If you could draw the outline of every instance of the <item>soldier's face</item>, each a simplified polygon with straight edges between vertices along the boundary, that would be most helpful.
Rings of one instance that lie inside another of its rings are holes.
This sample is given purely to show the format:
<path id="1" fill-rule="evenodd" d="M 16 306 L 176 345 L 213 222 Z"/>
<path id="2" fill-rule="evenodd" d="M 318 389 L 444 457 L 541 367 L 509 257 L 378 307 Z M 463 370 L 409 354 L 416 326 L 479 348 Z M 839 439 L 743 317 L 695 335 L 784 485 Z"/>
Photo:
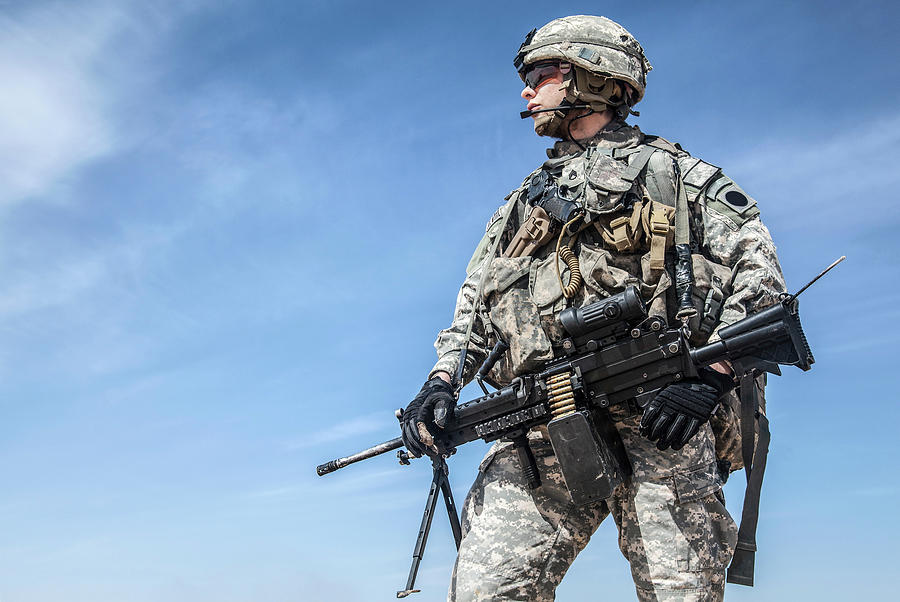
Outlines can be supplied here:
<path id="1" fill-rule="evenodd" d="M 537 63 L 526 71 L 526 84 L 521 93 L 522 98 L 528 101 L 526 110 L 536 110 L 544 108 L 553 108 L 559 106 L 565 98 L 566 93 L 563 83 L 564 78 L 571 68 L 570 64 L 548 63 Z M 542 114 L 532 115 L 533 119 L 537 120 Z"/>

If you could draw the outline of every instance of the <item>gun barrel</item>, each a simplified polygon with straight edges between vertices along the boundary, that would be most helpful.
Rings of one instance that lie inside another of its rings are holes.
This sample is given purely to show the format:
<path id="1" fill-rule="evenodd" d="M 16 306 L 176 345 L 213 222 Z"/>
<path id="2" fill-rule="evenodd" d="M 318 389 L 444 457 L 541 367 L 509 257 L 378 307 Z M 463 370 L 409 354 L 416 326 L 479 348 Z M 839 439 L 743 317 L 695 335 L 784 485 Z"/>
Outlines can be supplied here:
<path id="1" fill-rule="evenodd" d="M 319 476 L 323 476 L 349 465 L 399 448 L 403 446 L 402 438 L 400 437 L 384 442 L 347 457 L 339 458 L 317 466 L 316 471 Z"/>

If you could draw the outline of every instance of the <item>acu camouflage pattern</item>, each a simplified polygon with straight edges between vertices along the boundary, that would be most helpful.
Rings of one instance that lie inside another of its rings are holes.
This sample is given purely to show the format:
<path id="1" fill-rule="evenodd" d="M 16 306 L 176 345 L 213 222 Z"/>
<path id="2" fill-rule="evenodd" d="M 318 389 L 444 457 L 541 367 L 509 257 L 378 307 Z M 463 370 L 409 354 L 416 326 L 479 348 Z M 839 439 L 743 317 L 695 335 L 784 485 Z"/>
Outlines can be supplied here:
<path id="1" fill-rule="evenodd" d="M 450 592 L 449 600 L 553 600 L 556 586 L 602 520 L 611 513 L 619 529 L 620 548 L 630 564 L 640 600 L 720 600 L 724 590 L 725 570 L 733 552 L 737 529 L 724 507 L 717 457 L 740 467 L 740 436 L 735 420 L 739 407 L 736 395 L 724 402 L 710 425 L 706 425 L 681 451 L 661 451 L 638 433 L 638 410 L 623 405 L 611 411 L 635 473 L 608 500 L 592 506 L 573 507 L 548 444 L 535 433 L 532 442 L 545 484 L 533 492 L 525 484 L 516 455 L 507 444 L 497 444 L 487 456 L 463 508 L 463 538 Z M 570 143 L 557 142 L 543 168 L 552 169 L 558 183 L 584 203 L 592 223 L 601 225 L 623 214 L 631 202 L 671 198 L 681 174 L 689 201 L 695 274 L 695 305 L 701 304 L 714 283 L 725 295 L 714 331 L 776 302 L 785 287 L 771 237 L 759 218 L 755 203 L 716 167 L 697 160 L 675 146 L 652 153 L 648 166 L 629 182 L 628 168 L 647 146 L 639 129 L 619 122 L 587 142 L 587 153 Z M 548 360 L 563 337 L 554 317 L 568 304 L 559 289 L 552 243 L 531 257 L 487 259 L 488 244 L 501 235 L 501 249 L 527 215 L 523 199 L 530 175 L 488 223 L 487 231 L 468 268 L 450 327 L 440 333 L 435 345 L 439 358 L 433 370 L 455 373 L 469 320 L 475 318 L 464 377 L 469 381 L 499 334 L 511 348 L 490 375 L 500 385 Z M 673 323 L 671 269 L 651 269 L 646 247 L 625 254 L 610 249 L 592 224 L 570 243 L 578 256 L 585 283 L 570 303 L 580 307 L 635 285 L 651 311 Z M 473 310 L 477 286 L 485 268 L 488 272 L 478 311 Z M 712 337 L 697 331 L 695 322 L 691 342 L 699 344 Z M 512 210 L 506 229 L 501 231 L 502 217 Z M 567 267 L 560 265 L 564 283 L 568 277 Z"/>
<path id="2" fill-rule="evenodd" d="M 715 601 L 723 599 L 726 569 L 737 539 L 737 530 L 725 508 L 720 477 L 714 469 L 712 435 L 708 424 L 680 452 L 656 450 L 655 445 L 638 433 L 639 418 L 633 416 L 616 424 L 635 469 L 633 477 L 618 487 L 609 500 L 577 507 L 571 502 L 550 443 L 535 434 L 530 440 L 543 485 L 535 490 L 529 490 L 513 447 L 507 443 L 495 444 L 480 466 L 478 477 L 467 497 L 462 512 L 463 537 L 451 581 L 448 602 L 507 601 L 549 602 L 555 599 L 555 591 L 577 554 L 584 548 L 602 521 L 611 513 L 618 528 L 620 549 L 630 565 L 639 601 Z"/>

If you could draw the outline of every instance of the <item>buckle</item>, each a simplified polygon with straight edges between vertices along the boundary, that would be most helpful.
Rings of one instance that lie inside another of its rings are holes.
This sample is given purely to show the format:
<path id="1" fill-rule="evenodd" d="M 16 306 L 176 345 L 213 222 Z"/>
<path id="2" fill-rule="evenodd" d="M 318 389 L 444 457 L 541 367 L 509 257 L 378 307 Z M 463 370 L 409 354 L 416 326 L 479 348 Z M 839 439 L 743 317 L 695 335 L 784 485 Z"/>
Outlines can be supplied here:
<path id="1" fill-rule="evenodd" d="M 669 233 L 670 227 L 667 221 L 658 221 L 651 218 L 650 229 L 652 234 L 659 235 L 665 235 Z"/>

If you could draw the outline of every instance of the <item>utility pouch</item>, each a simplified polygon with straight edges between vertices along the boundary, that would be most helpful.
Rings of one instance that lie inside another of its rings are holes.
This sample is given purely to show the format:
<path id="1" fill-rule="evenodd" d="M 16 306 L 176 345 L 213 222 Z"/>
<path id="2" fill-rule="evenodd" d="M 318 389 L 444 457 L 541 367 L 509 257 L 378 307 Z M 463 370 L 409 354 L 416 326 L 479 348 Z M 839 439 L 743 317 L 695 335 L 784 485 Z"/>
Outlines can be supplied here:
<path id="1" fill-rule="evenodd" d="M 606 220 L 601 218 L 594 222 L 596 228 L 606 243 L 620 252 L 633 252 L 640 248 L 643 232 L 641 225 L 641 215 L 643 204 L 637 201 L 632 206 L 631 213 Z"/>
<path id="2" fill-rule="evenodd" d="M 723 284 L 720 278 L 714 275 L 711 282 L 711 286 L 707 294 L 700 317 L 699 332 L 705 335 L 711 334 L 716 324 L 721 313 L 724 300 Z"/>
<path id="3" fill-rule="evenodd" d="M 496 369 L 491 374 L 492 379 L 501 382 L 508 382 L 515 376 L 535 370 L 554 357 L 551 343 L 541 325 L 540 311 L 533 299 L 528 286 L 529 275 L 532 271 L 534 259 L 526 256 L 512 258 L 496 257 L 487 269 L 481 296 L 488 311 L 489 319 L 498 336 L 509 343 L 510 348 L 503 361 L 496 368 L 509 367 L 515 373 L 502 373 Z"/>
<path id="4" fill-rule="evenodd" d="M 696 345 L 705 343 L 717 324 L 722 312 L 725 300 L 731 295 L 731 270 L 726 266 L 713 262 L 701 254 L 696 254 L 691 255 L 694 285 L 692 291 L 692 305 L 697 310 L 697 314 L 689 319 L 689 325 L 691 333 L 690 341 Z"/>
<path id="5" fill-rule="evenodd" d="M 578 505 L 601 501 L 611 496 L 615 488 L 622 483 L 628 472 L 617 457 L 616 442 L 621 447 L 621 441 L 611 440 L 610 435 L 615 434 L 614 427 L 609 427 L 613 432 L 601 435 L 595 427 L 595 422 L 588 411 L 578 411 L 549 421 L 548 428 L 551 443 L 567 487 L 573 502 Z"/>

